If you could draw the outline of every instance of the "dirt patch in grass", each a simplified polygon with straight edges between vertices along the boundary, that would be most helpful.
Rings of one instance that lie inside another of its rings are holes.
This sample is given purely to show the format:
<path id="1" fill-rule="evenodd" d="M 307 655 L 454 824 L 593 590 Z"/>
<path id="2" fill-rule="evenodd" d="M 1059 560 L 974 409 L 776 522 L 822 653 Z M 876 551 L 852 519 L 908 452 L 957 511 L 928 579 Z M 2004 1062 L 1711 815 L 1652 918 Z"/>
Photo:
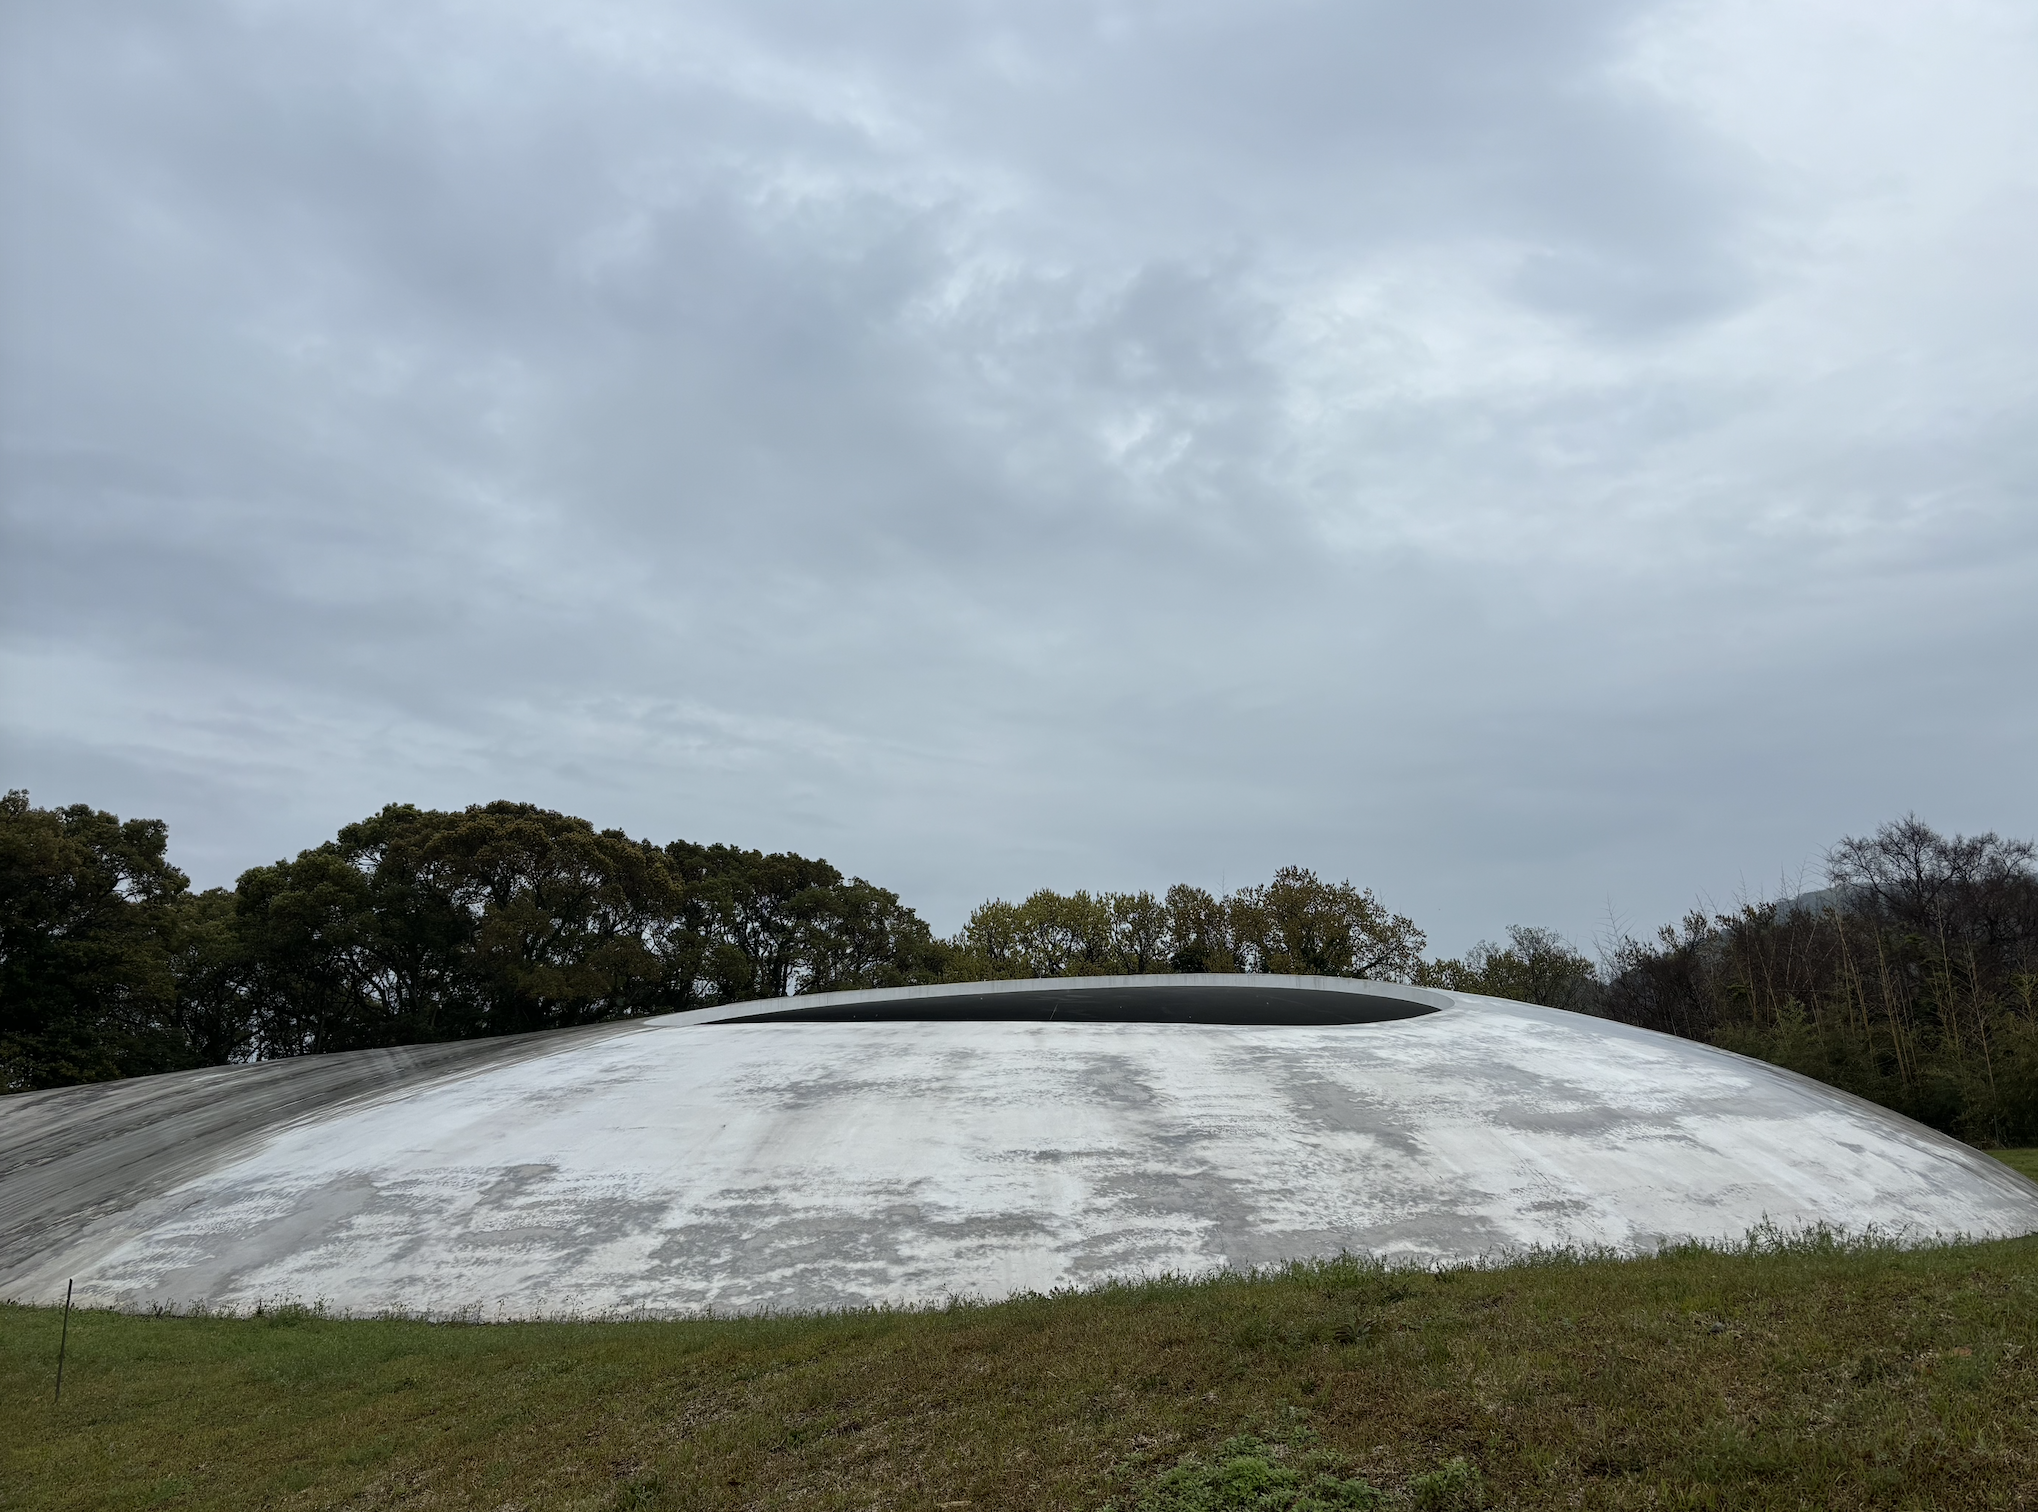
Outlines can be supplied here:
<path id="1" fill-rule="evenodd" d="M 74 1314 L 62 1405 L 50 1401 L 60 1319 L 50 1309 L 0 1308 L 0 1504 L 8 1508 L 293 1507 L 1022 1509 L 1349 1505 L 1531 1507 L 2026 1507 L 2038 1496 L 2038 1239 L 1905 1252 L 1810 1244 L 1736 1256 L 1694 1251 L 1629 1262 L 1562 1260 L 1507 1269 L 1414 1274 L 1343 1262 L 1254 1279 L 1157 1284 L 932 1312 L 693 1322 L 456 1325 L 326 1319 L 299 1311 L 245 1319 Z M 1227 1484 L 1289 1500 L 1225 1501 Z"/>

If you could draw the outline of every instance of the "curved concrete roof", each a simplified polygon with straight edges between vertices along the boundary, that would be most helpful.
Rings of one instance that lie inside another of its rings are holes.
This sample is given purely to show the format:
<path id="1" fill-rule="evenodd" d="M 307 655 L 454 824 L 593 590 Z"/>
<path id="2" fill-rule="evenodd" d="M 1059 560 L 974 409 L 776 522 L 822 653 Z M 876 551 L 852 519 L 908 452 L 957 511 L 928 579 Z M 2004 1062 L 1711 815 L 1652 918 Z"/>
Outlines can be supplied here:
<path id="1" fill-rule="evenodd" d="M 0 1296 L 51 1302 L 73 1276 L 82 1303 L 136 1308 L 321 1301 L 339 1311 L 521 1316 L 750 1310 L 925 1302 L 1354 1251 L 1454 1263 L 1536 1246 L 1602 1246 L 1639 1253 L 1680 1238 L 1735 1239 L 1762 1222 L 1945 1237 L 2038 1231 L 2038 1187 L 1963 1144 L 1816 1082 L 1695 1043 L 1541 1007 L 1346 979 L 1164 976 L 991 983 L 783 1000 L 508 1039 L 306 1058 L 13 1096 L 0 1102 Z"/>

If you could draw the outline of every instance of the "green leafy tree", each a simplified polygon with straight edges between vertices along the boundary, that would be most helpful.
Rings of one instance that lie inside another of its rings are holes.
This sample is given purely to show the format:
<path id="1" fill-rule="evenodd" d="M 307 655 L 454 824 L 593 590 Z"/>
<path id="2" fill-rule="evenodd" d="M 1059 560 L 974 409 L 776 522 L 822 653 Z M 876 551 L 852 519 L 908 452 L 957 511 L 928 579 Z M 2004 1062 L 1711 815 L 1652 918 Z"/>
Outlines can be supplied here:
<path id="1" fill-rule="evenodd" d="M 815 911 L 802 945 L 803 965 L 801 992 L 838 991 L 915 985 L 944 979 L 953 949 L 935 938 L 926 924 L 893 893 L 857 877 L 828 888 L 822 906 Z"/>
<path id="2" fill-rule="evenodd" d="M 1600 1000 L 1596 966 L 1552 930 L 1519 925 L 1508 928 L 1509 943 L 1505 946 L 1486 941 L 1474 946 L 1462 960 L 1448 959 L 1420 966 L 1413 979 L 1421 984 L 1583 1012 L 1595 1011 Z"/>
<path id="3" fill-rule="evenodd" d="M 174 1014 L 175 1027 L 190 1058 L 198 1064 L 221 1065 L 253 1058 L 256 1049 L 250 997 L 250 962 L 239 932 L 235 894 L 226 888 L 214 888 L 198 893 L 185 893 L 170 902 L 161 935 L 176 988 Z"/>
<path id="4" fill-rule="evenodd" d="M 25 790 L 0 797 L 0 1079 L 9 1091 L 140 1074 L 195 1064 L 176 1025 L 177 985 L 165 939 L 169 912 L 188 889 L 187 878 L 166 860 L 167 829 L 160 821 L 117 817 L 82 804 L 54 810 L 33 807 Z"/>
<path id="5" fill-rule="evenodd" d="M 825 860 L 679 841 L 665 847 L 667 862 L 685 892 L 687 927 L 697 944 L 698 997 L 703 1001 L 740 1001 L 810 992 L 904 985 L 941 979 L 950 952 L 894 893 L 859 878 L 848 878 Z"/>
<path id="6" fill-rule="evenodd" d="M 950 979 L 1043 978 L 1163 972 L 1256 972 L 1358 976 L 1407 981 L 1420 968 L 1424 937 L 1411 920 L 1387 911 L 1370 892 L 1344 883 L 1326 883 L 1304 868 L 1283 868 L 1268 885 L 1242 888 L 1223 900 L 1193 885 L 1176 885 L 1161 899 L 1150 893 L 1035 892 L 1019 905 L 993 899 L 978 907 L 952 943 Z"/>
<path id="7" fill-rule="evenodd" d="M 279 1055 L 521 1032 L 686 1005 L 692 960 L 675 939 L 684 933 L 677 890 L 659 848 L 533 805 L 498 802 L 450 814 L 395 804 L 294 860 L 247 871 L 236 889 L 238 923 L 264 1055 Z"/>
<path id="8" fill-rule="evenodd" d="M 294 859 L 247 870 L 235 888 L 235 927 L 248 963 L 248 1002 L 258 1055 L 264 1058 L 381 1046 L 414 1038 L 400 1022 L 390 984 L 378 965 L 373 881 L 329 843 Z"/>
<path id="9" fill-rule="evenodd" d="M 1253 970 L 1277 974 L 1312 974 L 1407 982 L 1421 969 L 1425 937 L 1411 919 L 1389 912 L 1370 891 L 1356 888 L 1348 881 L 1329 884 L 1304 867 L 1283 867 L 1268 884 L 1238 889 L 1231 899 L 1232 933 Z"/>
<path id="10" fill-rule="evenodd" d="M 954 942 L 955 956 L 950 972 L 958 978 L 1045 978 L 1123 974 L 1164 969 L 1165 915 L 1150 894 L 1093 894 L 1080 890 L 1068 895 L 1042 888 L 1017 905 L 994 899 L 975 910 Z"/>
<path id="11" fill-rule="evenodd" d="M 1206 890 L 1186 883 L 1170 887 L 1165 896 L 1169 948 L 1168 969 L 1178 973 L 1231 973 L 1244 969 L 1230 906 Z"/>
<path id="12" fill-rule="evenodd" d="M 432 834 L 417 853 L 449 883 L 454 900 L 474 923 L 466 970 L 478 993 L 487 1033 L 506 1033 L 558 1027 L 685 1006 L 690 982 L 674 970 L 681 897 L 663 852 L 655 845 L 532 805 L 497 802 L 452 815 L 429 815 Z"/>
<path id="13" fill-rule="evenodd" d="M 708 943 L 703 960 L 706 994 L 713 1001 L 740 1001 L 789 995 L 798 990 L 808 969 L 808 949 L 830 906 L 830 894 L 845 880 L 831 864 L 788 853 L 770 854 L 723 845 L 699 845 L 677 840 L 665 848 L 668 861 L 687 889 L 692 921 Z"/>
<path id="14" fill-rule="evenodd" d="M 952 980 L 991 980 L 1033 977 L 1037 975 L 1027 949 L 1028 929 L 1021 906 L 999 899 L 991 899 L 975 909 L 953 941 L 954 953 L 950 975 Z"/>
<path id="15" fill-rule="evenodd" d="M 1172 970 L 1173 945 L 1168 905 L 1149 891 L 1104 894 L 1110 917 L 1113 970 L 1122 974 L 1143 974 Z"/>

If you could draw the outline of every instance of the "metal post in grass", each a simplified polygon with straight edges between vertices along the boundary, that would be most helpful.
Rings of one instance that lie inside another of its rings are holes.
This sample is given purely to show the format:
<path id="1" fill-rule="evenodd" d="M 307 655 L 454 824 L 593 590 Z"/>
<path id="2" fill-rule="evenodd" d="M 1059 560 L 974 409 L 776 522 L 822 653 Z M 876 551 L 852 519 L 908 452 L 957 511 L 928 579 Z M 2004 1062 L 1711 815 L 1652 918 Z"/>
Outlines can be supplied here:
<path id="1" fill-rule="evenodd" d="M 60 1403 L 62 1378 L 68 1330 L 68 1317 L 71 1309 L 72 1291 L 74 1280 L 67 1280 L 66 1297 L 64 1306 L 62 1327 L 60 1333 L 60 1346 L 56 1377 L 56 1384 L 54 1401 Z"/>

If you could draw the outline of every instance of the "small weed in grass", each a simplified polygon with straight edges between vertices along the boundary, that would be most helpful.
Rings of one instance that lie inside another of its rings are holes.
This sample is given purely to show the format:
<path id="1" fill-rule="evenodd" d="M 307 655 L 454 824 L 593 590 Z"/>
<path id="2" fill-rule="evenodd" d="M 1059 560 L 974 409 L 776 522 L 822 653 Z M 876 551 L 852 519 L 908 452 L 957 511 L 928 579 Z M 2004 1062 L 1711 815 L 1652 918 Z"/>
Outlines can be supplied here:
<path id="1" fill-rule="evenodd" d="M 1414 1506 L 1427 1512 L 1454 1512 L 1479 1506 L 1482 1500 L 1482 1479 L 1477 1469 L 1462 1457 L 1455 1457 L 1436 1469 L 1414 1477 L 1409 1484 L 1410 1499 Z"/>
<path id="2" fill-rule="evenodd" d="M 663 1478 L 654 1474 L 629 1480 L 618 1486 L 610 1499 L 610 1506 L 617 1512 L 643 1512 L 668 1505 Z"/>
<path id="3" fill-rule="evenodd" d="M 1192 1457 L 1157 1479 L 1138 1503 L 1142 1512 L 1336 1512 L 1340 1509 L 1370 1509 L 1382 1507 L 1386 1498 L 1361 1478 L 1342 1478 L 1340 1457 L 1320 1450 L 1304 1451 L 1289 1464 L 1285 1445 L 1276 1449 L 1247 1434 L 1227 1441 L 1208 1460 Z"/>

